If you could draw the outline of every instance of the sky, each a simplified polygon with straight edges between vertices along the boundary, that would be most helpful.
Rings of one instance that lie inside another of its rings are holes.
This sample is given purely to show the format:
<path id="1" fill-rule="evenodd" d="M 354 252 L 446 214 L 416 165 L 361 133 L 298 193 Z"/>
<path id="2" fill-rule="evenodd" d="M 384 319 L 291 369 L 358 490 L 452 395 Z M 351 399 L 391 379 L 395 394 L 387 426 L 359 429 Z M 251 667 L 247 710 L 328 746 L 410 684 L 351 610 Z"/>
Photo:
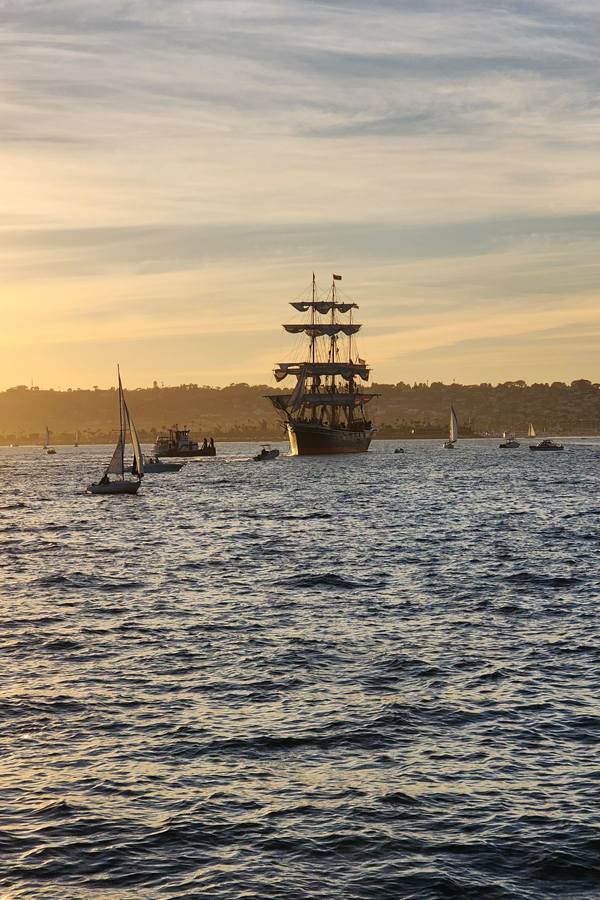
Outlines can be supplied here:
<path id="1" fill-rule="evenodd" d="M 288 306 L 315 277 L 324 289 L 339 272 L 345 294 L 359 304 L 364 327 L 360 349 L 377 382 L 478 382 L 600 380 L 599 4 L 590 0 L 517 0 L 468 2 L 441 0 L 243 0 L 4 0 L 0 12 L 0 306 L 0 389 L 32 382 L 42 388 L 112 386 L 119 361 L 125 385 L 273 383 L 272 367 L 288 357 L 294 339 L 281 331 L 293 310 Z"/>

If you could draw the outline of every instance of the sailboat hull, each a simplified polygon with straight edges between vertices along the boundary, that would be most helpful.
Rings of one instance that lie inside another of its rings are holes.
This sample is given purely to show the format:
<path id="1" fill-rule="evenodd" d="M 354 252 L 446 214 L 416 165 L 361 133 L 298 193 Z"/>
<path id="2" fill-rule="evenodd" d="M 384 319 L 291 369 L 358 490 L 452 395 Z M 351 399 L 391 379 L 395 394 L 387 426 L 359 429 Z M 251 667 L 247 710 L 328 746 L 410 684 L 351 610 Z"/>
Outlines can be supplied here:
<path id="1" fill-rule="evenodd" d="M 105 494 L 109 495 L 126 494 L 134 494 L 138 492 L 141 481 L 115 481 L 105 485 L 99 484 L 92 484 L 87 487 L 87 492 L 93 494 Z"/>
<path id="2" fill-rule="evenodd" d="M 288 421 L 287 425 L 292 455 L 308 455 L 354 453 L 366 452 L 377 429 L 356 431 Z"/>

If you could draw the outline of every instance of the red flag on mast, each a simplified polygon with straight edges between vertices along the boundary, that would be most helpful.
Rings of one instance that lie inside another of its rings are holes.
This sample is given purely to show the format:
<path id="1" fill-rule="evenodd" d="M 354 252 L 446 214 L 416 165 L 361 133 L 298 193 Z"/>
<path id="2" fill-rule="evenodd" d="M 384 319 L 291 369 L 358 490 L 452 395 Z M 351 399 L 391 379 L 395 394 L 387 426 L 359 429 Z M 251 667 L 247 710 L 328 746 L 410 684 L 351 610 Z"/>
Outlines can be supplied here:
<path id="1" fill-rule="evenodd" d="M 333 274 L 333 279 L 335 280 L 342 280 L 342 276 Z"/>

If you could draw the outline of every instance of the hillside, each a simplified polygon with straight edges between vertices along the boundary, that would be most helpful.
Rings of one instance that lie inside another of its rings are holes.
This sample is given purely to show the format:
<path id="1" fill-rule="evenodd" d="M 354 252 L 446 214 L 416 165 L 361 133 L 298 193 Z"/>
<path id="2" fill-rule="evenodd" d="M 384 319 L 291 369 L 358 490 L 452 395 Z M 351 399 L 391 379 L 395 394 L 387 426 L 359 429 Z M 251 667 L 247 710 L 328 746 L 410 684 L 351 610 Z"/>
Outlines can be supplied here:
<path id="1" fill-rule="evenodd" d="M 578 379 L 569 385 L 562 383 L 526 385 L 522 380 L 495 385 L 423 384 L 373 384 L 371 389 L 381 395 L 372 405 L 374 419 L 379 429 L 379 436 L 434 436 L 447 426 L 450 403 L 454 405 L 464 432 L 497 433 L 505 430 L 524 431 L 531 420 L 537 430 L 555 433 L 600 433 L 600 384 Z M 268 385 L 249 385 L 241 383 L 221 388 L 191 384 L 126 391 L 127 401 L 143 440 L 151 440 L 157 432 L 177 424 L 190 426 L 195 437 L 212 436 L 218 439 L 255 439 L 274 440 L 281 437 L 283 432 L 276 413 L 263 395 L 281 391 Z M 40 443 L 47 424 L 55 443 L 71 442 L 78 428 L 81 442 L 111 440 L 118 423 L 117 390 L 76 390 L 58 391 L 19 386 L 0 393 L 0 438 L 1 442 Z"/>

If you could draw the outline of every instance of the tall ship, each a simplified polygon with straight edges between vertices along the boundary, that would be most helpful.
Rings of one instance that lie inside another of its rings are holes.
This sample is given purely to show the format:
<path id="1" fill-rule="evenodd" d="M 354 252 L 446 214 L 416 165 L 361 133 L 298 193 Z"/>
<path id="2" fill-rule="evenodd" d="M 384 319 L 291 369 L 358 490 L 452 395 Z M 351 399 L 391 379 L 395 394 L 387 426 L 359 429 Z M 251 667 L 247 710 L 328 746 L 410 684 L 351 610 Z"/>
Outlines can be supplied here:
<path id="1" fill-rule="evenodd" d="M 366 452 L 376 431 L 365 414 L 365 405 L 378 395 L 362 392 L 358 380 L 368 383 L 370 370 L 365 361 L 356 355 L 354 337 L 363 326 L 353 322 L 353 311 L 358 308 L 357 304 L 340 297 L 336 284 L 342 277 L 334 274 L 331 288 L 319 295 L 314 274 L 304 299 L 289 304 L 298 312 L 308 314 L 308 322 L 283 325 L 287 333 L 307 335 L 308 341 L 302 354 L 305 358 L 298 362 L 279 363 L 273 371 L 278 383 L 291 376 L 297 379 L 293 393 L 268 396 L 286 424 L 293 455 L 301 455 Z"/>
<path id="2" fill-rule="evenodd" d="M 156 457 L 186 457 L 217 456 L 213 438 L 208 441 L 205 437 L 202 446 L 190 438 L 190 430 L 185 427 L 180 430 L 176 424 L 175 429 L 169 429 L 168 434 L 158 434 L 151 452 Z"/>

